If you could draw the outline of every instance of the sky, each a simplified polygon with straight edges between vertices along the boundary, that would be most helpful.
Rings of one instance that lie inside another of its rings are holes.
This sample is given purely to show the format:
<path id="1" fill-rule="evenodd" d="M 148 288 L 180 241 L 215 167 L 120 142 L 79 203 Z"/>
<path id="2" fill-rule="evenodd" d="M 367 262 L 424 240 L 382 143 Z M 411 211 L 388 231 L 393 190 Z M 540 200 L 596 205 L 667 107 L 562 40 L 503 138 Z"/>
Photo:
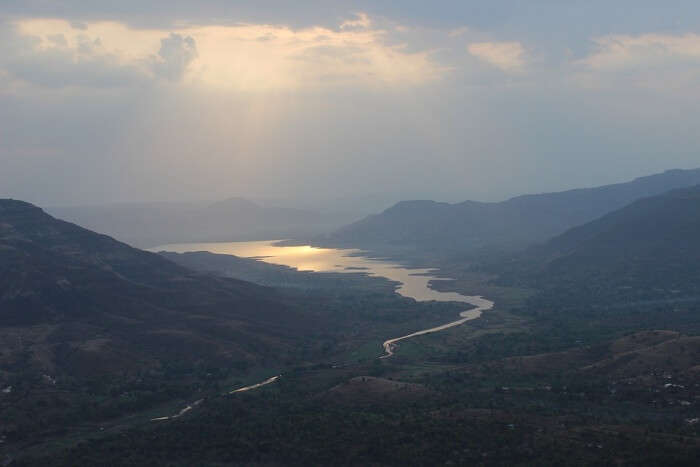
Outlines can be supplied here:
<path id="1" fill-rule="evenodd" d="M 285 200 L 290 204 L 380 194 L 398 199 L 499 200 L 515 195 L 613 183 L 669 169 L 700 167 L 700 3 L 693 1 L 608 0 L 370 1 L 199 1 L 3 0 L 0 4 L 0 195 L 46 205 L 98 204 L 119 202 L 213 200 L 236 196 Z"/>

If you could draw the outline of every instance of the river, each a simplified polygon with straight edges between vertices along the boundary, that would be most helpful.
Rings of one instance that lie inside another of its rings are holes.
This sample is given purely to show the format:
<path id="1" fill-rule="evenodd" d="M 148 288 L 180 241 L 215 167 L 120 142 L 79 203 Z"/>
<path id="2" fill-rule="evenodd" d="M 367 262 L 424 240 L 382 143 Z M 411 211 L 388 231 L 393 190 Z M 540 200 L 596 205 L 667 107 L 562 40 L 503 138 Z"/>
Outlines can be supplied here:
<path id="1" fill-rule="evenodd" d="M 303 271 L 326 272 L 363 272 L 373 276 L 381 276 L 400 283 L 396 293 L 421 301 L 463 302 L 472 305 L 474 308 L 461 312 L 458 319 L 439 326 L 417 331 L 406 335 L 389 339 L 383 343 L 384 353 L 380 358 L 386 358 L 393 355 L 398 342 L 418 336 L 441 331 L 480 317 L 483 312 L 491 309 L 494 303 L 480 296 L 468 296 L 453 292 L 443 292 L 429 288 L 430 281 L 438 279 L 434 269 L 425 269 L 407 268 L 399 263 L 362 256 L 362 250 L 352 249 L 319 248 L 308 246 L 277 246 L 278 241 L 248 241 L 244 242 L 190 243 L 162 245 L 151 251 L 167 251 L 179 253 L 198 251 L 206 251 L 217 254 L 226 254 L 249 258 L 255 258 L 268 263 L 289 266 Z"/>
<path id="2" fill-rule="evenodd" d="M 383 342 L 384 354 L 378 358 L 384 359 L 392 356 L 399 342 L 411 338 L 441 331 L 481 317 L 482 312 L 493 309 L 494 303 L 480 296 L 468 296 L 453 292 L 443 292 L 432 289 L 429 285 L 431 280 L 439 279 L 434 275 L 435 269 L 424 269 L 408 268 L 398 263 L 362 256 L 362 250 L 319 248 L 308 246 L 277 246 L 278 241 L 249 241 L 244 242 L 189 243 L 161 245 L 150 251 L 166 251 L 180 253 L 200 251 L 206 251 L 217 254 L 227 254 L 247 258 L 254 258 L 272 264 L 289 266 L 303 271 L 324 272 L 361 272 L 374 276 L 381 276 L 400 283 L 396 293 L 421 301 L 463 302 L 474 306 L 460 313 L 459 319 L 434 327 L 417 331 L 406 335 L 389 339 Z M 230 394 L 245 392 L 273 383 L 279 379 L 279 374 L 259 383 L 233 390 Z M 199 400 L 171 416 L 154 418 L 153 421 L 162 421 L 178 418 L 202 402 Z"/>

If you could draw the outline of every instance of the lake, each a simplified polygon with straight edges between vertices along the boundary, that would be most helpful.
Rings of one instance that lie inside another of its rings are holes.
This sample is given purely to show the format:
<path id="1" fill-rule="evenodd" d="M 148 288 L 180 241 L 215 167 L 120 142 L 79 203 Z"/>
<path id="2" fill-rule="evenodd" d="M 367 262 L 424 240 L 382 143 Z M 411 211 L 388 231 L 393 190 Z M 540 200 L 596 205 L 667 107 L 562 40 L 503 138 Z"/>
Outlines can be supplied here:
<path id="1" fill-rule="evenodd" d="M 439 279 L 434 276 L 435 269 L 423 269 L 409 268 L 394 262 L 362 256 L 362 251 L 355 249 L 343 249 L 321 248 L 309 246 L 278 246 L 279 241 L 266 241 L 190 243 L 163 245 L 150 250 L 155 251 L 166 251 L 178 253 L 205 251 L 216 254 L 225 254 L 248 258 L 254 258 L 268 263 L 292 267 L 302 271 L 325 272 L 361 272 L 374 276 L 381 276 L 400 283 L 397 292 L 402 295 L 420 301 L 436 301 L 469 303 L 475 307 L 460 313 L 459 319 L 436 327 L 420 330 L 410 334 L 387 340 L 383 344 L 385 352 L 384 358 L 392 356 L 396 346 L 400 341 L 422 335 L 438 332 L 480 317 L 483 311 L 491 310 L 494 303 L 480 296 L 468 296 L 453 292 L 440 292 L 429 287 L 430 280 Z"/>
<path id="2" fill-rule="evenodd" d="M 150 250 L 155 251 L 166 251 L 179 253 L 199 251 L 206 251 L 217 254 L 225 254 L 248 258 L 255 258 L 273 264 L 289 266 L 303 271 L 356 273 L 363 272 L 370 275 L 383 277 L 402 283 L 396 291 L 401 295 L 421 301 L 448 301 L 474 303 L 476 297 L 471 297 L 452 292 L 441 292 L 429 288 L 429 281 L 439 278 L 433 276 L 435 269 L 409 269 L 397 263 L 364 257 L 361 250 L 346 249 L 319 248 L 308 246 L 277 246 L 278 241 L 247 241 L 239 242 L 190 243 L 162 245 Z"/>

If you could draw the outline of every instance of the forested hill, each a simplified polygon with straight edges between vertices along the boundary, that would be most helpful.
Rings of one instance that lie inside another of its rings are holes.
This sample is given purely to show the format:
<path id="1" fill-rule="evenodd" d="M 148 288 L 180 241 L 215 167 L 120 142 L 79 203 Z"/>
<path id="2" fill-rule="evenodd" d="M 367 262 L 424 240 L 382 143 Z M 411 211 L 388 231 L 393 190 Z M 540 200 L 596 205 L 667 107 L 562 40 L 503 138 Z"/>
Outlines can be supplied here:
<path id="1" fill-rule="evenodd" d="M 176 360 L 180 367 L 206 359 L 221 365 L 246 366 L 265 360 L 277 361 L 280 351 L 288 350 L 299 338 L 314 332 L 321 318 L 308 316 L 300 307 L 281 298 L 273 290 L 243 281 L 203 276 L 171 262 L 158 255 L 132 248 L 111 238 L 54 218 L 29 203 L 12 200 L 0 200 L 0 326 L 3 339 L 11 334 L 15 336 L 32 335 L 31 339 L 11 340 L 14 344 L 0 355 L 0 366 L 11 373 L 18 358 L 22 358 L 22 371 L 87 378 L 94 372 L 109 374 L 134 372 L 150 367 L 163 367 Z"/>
<path id="2" fill-rule="evenodd" d="M 472 251 L 483 247 L 516 248 L 544 241 L 573 227 L 590 221 L 641 198 L 652 196 L 674 189 L 700 184 L 700 169 L 690 170 L 671 170 L 660 174 L 639 178 L 629 182 L 593 188 L 579 189 L 562 192 L 521 196 L 497 203 L 487 203 L 471 201 L 455 204 L 442 203 L 431 201 L 409 201 L 401 202 L 379 214 L 371 216 L 345 227 L 326 237 L 318 239 L 320 243 L 376 248 L 389 245 L 415 247 L 425 250 L 448 252 Z"/>
<path id="3" fill-rule="evenodd" d="M 633 323 L 619 318 L 624 314 L 638 326 L 641 319 L 650 320 L 650 326 L 669 326 L 695 332 L 700 328 L 700 186 L 676 190 L 657 196 L 642 199 L 591 222 L 572 229 L 542 245 L 530 248 L 514 258 L 496 261 L 485 267 L 500 275 L 497 281 L 503 285 L 519 285 L 539 291 L 530 301 L 529 308 L 538 312 L 547 311 L 571 317 L 571 312 L 582 313 L 596 312 L 619 317 L 609 323 L 621 329 Z"/>
<path id="4" fill-rule="evenodd" d="M 532 275 L 539 287 L 550 288 L 556 285 L 575 284 L 582 289 L 596 289 L 601 298 L 611 294 L 622 295 L 633 294 L 639 297 L 688 297 L 700 294 L 700 186 L 677 190 L 658 196 L 642 199 L 592 222 L 572 229 L 530 252 L 545 264 L 540 274 Z"/>

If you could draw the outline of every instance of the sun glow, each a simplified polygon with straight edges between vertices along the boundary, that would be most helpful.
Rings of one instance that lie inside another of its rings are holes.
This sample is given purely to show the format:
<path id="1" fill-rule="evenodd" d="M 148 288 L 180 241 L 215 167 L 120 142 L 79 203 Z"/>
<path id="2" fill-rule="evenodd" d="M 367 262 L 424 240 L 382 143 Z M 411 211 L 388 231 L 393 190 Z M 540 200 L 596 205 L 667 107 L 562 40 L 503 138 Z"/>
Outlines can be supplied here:
<path id="1" fill-rule="evenodd" d="M 151 64 L 161 59 L 163 40 L 173 35 L 192 40 L 197 52 L 186 65 L 186 71 L 182 77 L 185 82 L 219 88 L 243 91 L 295 89 L 312 86 L 327 86 L 351 84 L 378 85 L 414 85 L 438 78 L 443 70 L 430 60 L 429 52 L 408 52 L 403 44 L 390 44 L 385 30 L 375 28 L 367 15 L 359 15 L 356 20 L 346 21 L 337 29 L 316 26 L 302 29 L 293 29 L 283 25 L 259 24 L 243 24 L 182 27 L 167 30 L 147 29 L 133 29 L 122 23 L 111 21 L 92 22 L 79 26 L 61 19 L 32 19 L 19 21 L 15 25 L 18 33 L 36 40 L 35 49 L 44 52 L 58 51 L 73 55 L 75 61 L 93 57 L 107 57 L 120 64 L 141 67 L 147 72 Z"/>

